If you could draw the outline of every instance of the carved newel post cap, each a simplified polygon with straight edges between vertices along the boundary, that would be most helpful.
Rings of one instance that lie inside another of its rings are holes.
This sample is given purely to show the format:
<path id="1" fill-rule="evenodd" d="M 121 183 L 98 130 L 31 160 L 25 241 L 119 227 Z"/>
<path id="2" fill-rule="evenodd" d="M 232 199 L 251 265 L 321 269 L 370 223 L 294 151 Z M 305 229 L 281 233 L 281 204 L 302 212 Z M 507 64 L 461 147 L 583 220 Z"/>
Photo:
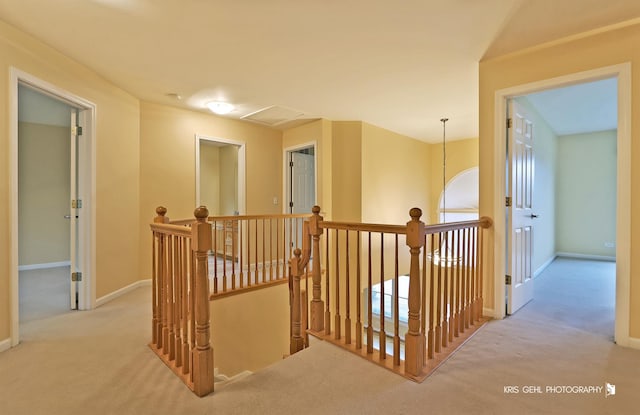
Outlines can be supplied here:
<path id="1" fill-rule="evenodd" d="M 163 207 L 164 206 L 160 206 L 156 208 L 156 213 L 160 216 L 165 216 L 166 212 L 167 212 L 167 208 Z"/>
<path id="2" fill-rule="evenodd" d="M 296 248 L 294 251 L 294 256 L 298 258 L 300 257 L 302 252 L 300 248 Z"/>
<path id="3" fill-rule="evenodd" d="M 320 213 L 321 209 L 318 205 L 316 205 L 312 207 L 312 213 L 316 215 L 318 215 Z"/>
<path id="4" fill-rule="evenodd" d="M 199 207 L 195 209 L 194 214 L 195 217 L 200 221 L 206 221 L 209 215 L 209 212 L 206 206 L 199 206 Z"/>
<path id="5" fill-rule="evenodd" d="M 415 221 L 419 221 L 419 220 L 422 215 L 422 210 L 419 208 L 415 207 L 411 209 L 409 213 L 411 218 Z"/>

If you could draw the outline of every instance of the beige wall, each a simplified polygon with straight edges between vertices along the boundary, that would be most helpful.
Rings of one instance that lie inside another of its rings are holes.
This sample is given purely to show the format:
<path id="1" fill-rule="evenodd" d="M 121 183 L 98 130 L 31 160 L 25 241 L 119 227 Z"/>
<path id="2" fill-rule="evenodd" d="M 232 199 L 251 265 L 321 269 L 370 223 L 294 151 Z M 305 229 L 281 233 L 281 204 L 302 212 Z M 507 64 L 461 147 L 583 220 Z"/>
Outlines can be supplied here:
<path id="1" fill-rule="evenodd" d="M 256 371 L 280 360 L 289 353 L 289 293 L 287 284 L 281 284 L 276 286 L 215 300 L 210 303 L 211 317 L 211 341 L 214 351 L 214 367 L 218 368 L 220 373 L 228 376 L 232 376 L 245 370 Z"/>
<path id="2" fill-rule="evenodd" d="M 637 46 L 640 42 L 640 25 L 633 25 L 565 42 L 557 42 L 549 45 L 481 62 L 480 67 L 480 209 L 481 215 L 492 215 L 494 211 L 494 201 L 497 190 L 494 180 L 497 169 L 504 169 L 504 162 L 494 159 L 495 140 L 499 126 L 494 126 L 496 91 L 525 84 L 623 63 L 630 62 L 632 66 L 631 117 L 631 143 L 640 142 L 640 128 L 633 124 L 639 119 L 640 103 L 640 50 Z M 629 335 L 633 338 L 640 338 L 640 296 L 636 294 L 640 285 L 640 258 L 629 254 L 630 258 L 630 293 L 621 293 L 630 297 Z M 485 299 L 487 304 L 494 304 L 494 282 L 493 233 L 488 236 L 487 264 L 489 276 L 486 280 Z M 638 192 L 631 192 L 630 206 L 632 219 L 630 224 L 631 240 L 631 247 L 640 245 L 640 223 L 634 219 L 640 209 L 640 201 Z M 640 181 L 640 146 L 631 146 L 631 188 L 635 188 Z M 492 232 L 504 232 L 504 225 L 497 224 Z"/>
<path id="3" fill-rule="evenodd" d="M 427 215 L 430 208 L 429 195 L 431 184 L 429 177 L 431 145 L 363 122 L 362 131 L 362 200 L 362 221 L 369 223 L 404 224 L 410 220 L 409 210 L 414 207 L 420 207 L 423 211 L 423 216 Z"/>
<path id="4" fill-rule="evenodd" d="M 141 278 L 151 278 L 151 255 L 149 241 L 149 223 L 154 219 L 156 206 L 165 206 L 168 210 L 167 216 L 173 219 L 192 218 L 195 206 L 195 135 L 220 138 L 246 143 L 246 210 L 245 214 L 264 214 L 281 213 L 281 204 L 273 205 L 273 196 L 282 201 L 282 132 L 257 125 L 200 112 L 184 110 L 142 101 L 140 119 L 140 175 L 141 191 L 140 230 L 142 237 L 140 243 Z"/>
<path id="5" fill-rule="evenodd" d="M 138 257 L 139 236 L 137 231 L 131 231 L 139 228 L 139 215 L 130 213 L 139 210 L 139 104 L 137 99 L 109 83 L 95 73 L 0 21 L 0 78 L 6 80 L 0 83 L 0 125 L 5 126 L 0 132 L 0 206 L 0 289 L 0 342 L 10 336 L 11 306 L 10 271 L 11 217 L 9 155 L 9 79 L 10 68 L 15 67 L 40 79 L 97 104 L 96 161 L 96 186 L 94 190 L 96 199 L 96 226 L 95 233 L 97 254 L 95 275 L 96 293 L 99 297 L 139 280 Z"/>
<path id="6" fill-rule="evenodd" d="M 446 183 L 448 184 L 458 174 L 473 167 L 477 167 L 479 162 L 478 153 L 478 138 L 471 138 L 467 139 L 446 142 Z M 422 220 L 426 223 L 439 223 L 438 212 L 438 206 L 443 188 L 443 143 L 430 144 L 429 166 L 430 166 L 429 172 L 431 185 L 429 191 L 430 198 L 429 209 L 429 215 Z"/>
<path id="7" fill-rule="evenodd" d="M 363 124 L 359 122 L 345 122 L 333 122 L 332 131 L 332 150 L 331 154 L 332 160 L 331 166 L 332 170 L 332 219 L 336 221 L 361 221 L 362 215 L 362 199 L 361 195 L 362 187 L 362 134 Z"/>
<path id="8" fill-rule="evenodd" d="M 69 261 L 70 236 L 69 238 L 70 222 L 63 216 L 69 214 L 70 186 L 70 127 L 66 127 L 20 122 L 18 126 L 19 148 L 18 164 L 19 168 L 19 266 Z"/>
<path id="9" fill-rule="evenodd" d="M 557 200 L 557 212 L 558 216 L 556 238 L 558 252 L 611 257 L 615 257 L 615 248 L 605 246 L 607 242 L 616 242 L 616 144 L 617 132 L 614 130 L 594 133 L 560 136 L 558 142 L 558 161 Z"/>

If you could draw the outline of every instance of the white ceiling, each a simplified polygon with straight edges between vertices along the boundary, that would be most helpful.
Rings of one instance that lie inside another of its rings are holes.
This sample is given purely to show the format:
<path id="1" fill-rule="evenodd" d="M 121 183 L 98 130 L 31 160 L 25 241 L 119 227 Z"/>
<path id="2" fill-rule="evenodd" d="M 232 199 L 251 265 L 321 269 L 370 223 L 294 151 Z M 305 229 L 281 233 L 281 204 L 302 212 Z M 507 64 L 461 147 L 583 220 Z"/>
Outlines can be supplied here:
<path id="1" fill-rule="evenodd" d="M 441 134 L 440 118 L 448 116 L 447 134 L 450 139 L 478 137 L 478 62 L 485 57 L 495 56 L 557 38 L 624 21 L 640 15 L 640 2 L 636 0 L 411 0 L 354 0 L 348 1 L 268 0 L 0 0 L 0 19 L 42 40 L 66 55 L 84 64 L 140 99 L 203 111 L 205 102 L 218 99 L 236 103 L 236 109 L 227 116 L 237 118 L 274 105 L 303 113 L 302 119 L 322 117 L 333 120 L 360 120 L 425 141 L 438 141 Z M 169 92 L 181 95 L 181 100 L 169 97 Z"/>

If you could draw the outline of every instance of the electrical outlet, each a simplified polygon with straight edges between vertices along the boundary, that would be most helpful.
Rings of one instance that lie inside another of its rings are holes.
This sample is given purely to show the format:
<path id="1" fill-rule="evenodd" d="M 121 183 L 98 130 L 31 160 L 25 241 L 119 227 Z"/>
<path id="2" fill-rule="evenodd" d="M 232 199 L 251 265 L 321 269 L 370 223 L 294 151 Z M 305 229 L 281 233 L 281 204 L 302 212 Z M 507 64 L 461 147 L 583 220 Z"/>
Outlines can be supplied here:
<path id="1" fill-rule="evenodd" d="M 274 195 L 273 200 L 273 204 L 276 205 L 278 204 L 278 197 L 275 197 Z"/>

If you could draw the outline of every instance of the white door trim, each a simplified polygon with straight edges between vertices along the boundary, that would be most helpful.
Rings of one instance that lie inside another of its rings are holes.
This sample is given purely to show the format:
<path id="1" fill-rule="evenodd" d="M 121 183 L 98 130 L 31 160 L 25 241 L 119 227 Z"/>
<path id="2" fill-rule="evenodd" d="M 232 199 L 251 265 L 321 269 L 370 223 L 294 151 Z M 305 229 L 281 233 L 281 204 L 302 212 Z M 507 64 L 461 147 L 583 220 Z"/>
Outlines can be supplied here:
<path id="1" fill-rule="evenodd" d="M 617 344 L 627 347 L 630 343 L 629 331 L 630 295 L 630 265 L 631 181 L 631 63 L 624 63 L 498 90 L 495 92 L 494 121 L 494 154 L 495 166 L 493 179 L 494 191 L 493 211 L 494 233 L 494 318 L 505 318 L 505 227 L 505 181 L 506 127 L 506 104 L 508 98 L 538 92 L 543 90 L 614 77 L 618 79 L 618 119 L 617 142 L 617 197 L 616 220 L 616 293 L 615 316 L 615 340 Z"/>
<path id="2" fill-rule="evenodd" d="M 288 198 L 289 194 L 289 181 L 291 180 L 289 166 L 289 153 L 306 148 L 313 147 L 314 151 L 314 200 L 318 201 L 318 175 L 317 140 L 308 142 L 284 148 L 283 151 L 283 190 L 282 195 L 283 199 L 282 205 L 282 212 L 285 214 L 289 213 L 289 209 L 288 200 L 283 200 Z"/>
<path id="3" fill-rule="evenodd" d="M 78 171 L 82 178 L 78 194 L 83 195 L 83 209 L 85 213 L 79 223 L 80 238 L 85 247 L 82 254 L 83 272 L 83 279 L 79 286 L 79 310 L 93 309 L 95 302 L 95 283 L 92 278 L 95 274 L 95 254 L 96 250 L 95 229 L 96 218 L 95 209 L 95 133 L 96 105 L 91 102 L 12 66 L 10 70 L 9 95 L 9 166 L 10 178 L 9 189 L 11 226 L 10 233 L 10 314 L 11 324 L 10 337 L 12 346 L 19 344 L 19 322 L 18 221 L 18 84 L 24 83 L 47 95 L 81 109 L 80 124 L 83 128 L 84 141 L 79 151 L 82 155 Z"/>
<path id="4" fill-rule="evenodd" d="M 195 172 L 196 184 L 195 182 L 196 207 L 200 206 L 200 141 L 202 140 L 234 145 L 238 146 L 238 184 L 238 210 L 239 214 L 246 214 L 246 142 L 229 139 L 195 134 Z"/>

